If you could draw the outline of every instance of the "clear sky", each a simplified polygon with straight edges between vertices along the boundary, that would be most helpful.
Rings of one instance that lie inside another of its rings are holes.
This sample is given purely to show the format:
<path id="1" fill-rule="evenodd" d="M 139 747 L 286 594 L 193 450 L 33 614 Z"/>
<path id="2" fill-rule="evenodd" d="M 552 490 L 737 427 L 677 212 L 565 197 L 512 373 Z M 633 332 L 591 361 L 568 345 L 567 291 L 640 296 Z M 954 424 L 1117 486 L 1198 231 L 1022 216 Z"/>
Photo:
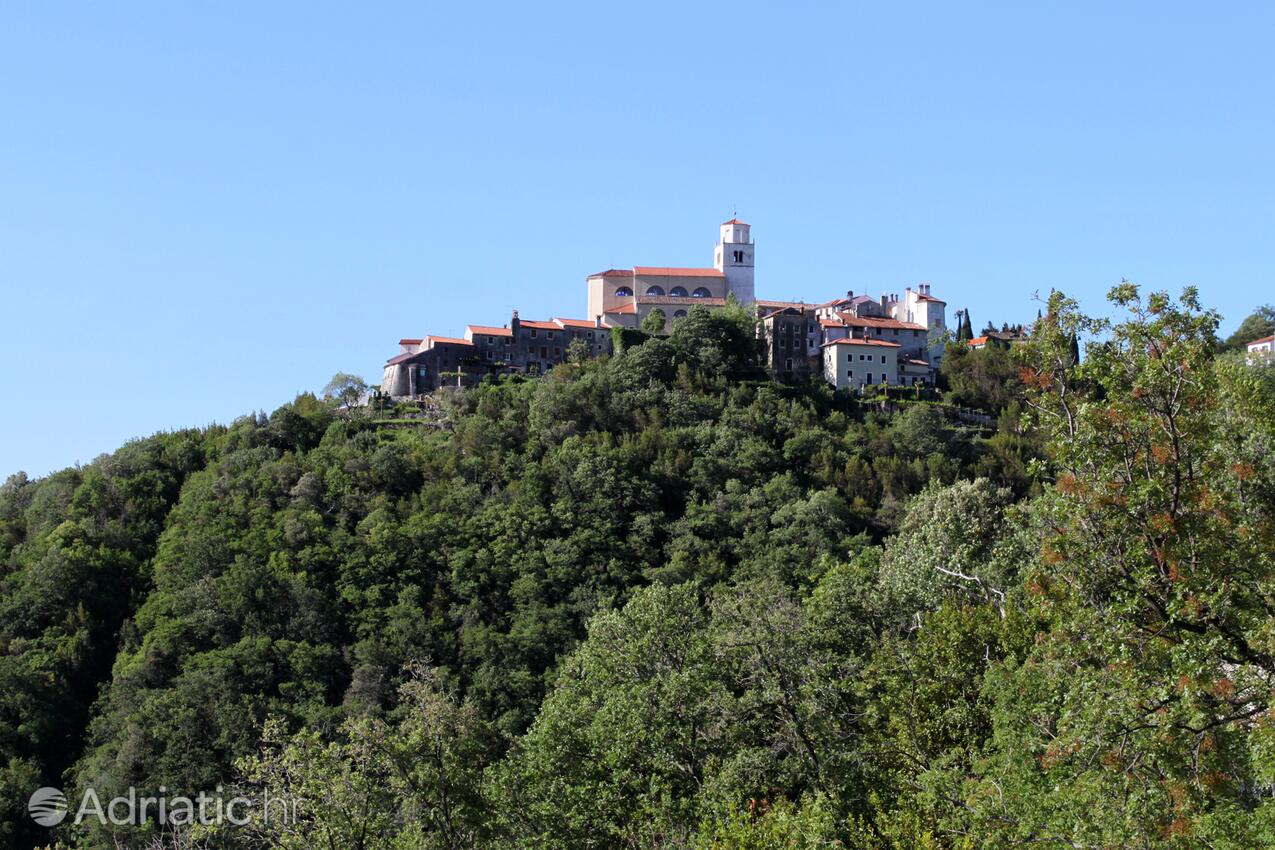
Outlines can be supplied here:
<path id="1" fill-rule="evenodd" d="M 1255 305 L 1273 301 L 1275 194 L 1275 14 L 1270 3 L 730 3 L 100 3 L 16 2 L 0 5 L 0 474 L 23 469 L 34 475 L 93 458 L 132 437 L 272 409 L 344 370 L 376 382 L 399 337 L 462 333 L 465 324 L 585 314 L 585 275 L 615 265 L 710 265 L 717 224 L 735 212 L 754 225 L 759 297 L 823 300 L 848 289 L 878 294 L 927 280 L 952 311 L 968 305 L 975 323 L 1034 319 L 1033 293 L 1060 287 L 1101 311 L 1103 293 L 1122 278 L 1171 291 L 1193 282 L 1232 329 Z"/>

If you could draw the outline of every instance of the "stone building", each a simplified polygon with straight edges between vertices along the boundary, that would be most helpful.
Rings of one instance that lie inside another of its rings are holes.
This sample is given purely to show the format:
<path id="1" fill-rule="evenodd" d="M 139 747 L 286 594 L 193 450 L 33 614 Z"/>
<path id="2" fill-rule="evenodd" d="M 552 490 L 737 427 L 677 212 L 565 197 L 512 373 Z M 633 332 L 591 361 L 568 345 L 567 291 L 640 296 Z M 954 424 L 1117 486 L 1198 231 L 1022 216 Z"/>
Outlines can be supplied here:
<path id="1" fill-rule="evenodd" d="M 800 382 L 819 372 L 819 346 L 821 342 L 820 326 L 813 307 L 788 305 L 765 313 L 759 322 L 759 335 L 765 342 L 767 367 L 776 378 L 782 381 Z"/>
<path id="2" fill-rule="evenodd" d="M 435 336 L 428 336 L 419 340 L 400 340 L 402 352 L 385 363 L 381 387 L 382 392 L 396 398 L 419 396 L 433 391 L 444 385 L 472 385 L 484 372 L 474 358 L 474 346 L 468 340 Z"/>
<path id="3" fill-rule="evenodd" d="M 568 359 L 571 343 L 578 341 L 576 349 L 586 356 L 595 357 L 611 353 L 610 330 L 582 320 L 558 318 L 548 321 L 521 320 L 515 310 L 508 325 L 500 327 L 467 325 L 464 339 L 428 336 L 422 340 L 406 339 L 400 341 L 401 353 L 385 363 L 381 390 L 394 398 L 416 397 L 448 385 L 471 386 L 487 375 L 506 373 L 540 374 Z"/>

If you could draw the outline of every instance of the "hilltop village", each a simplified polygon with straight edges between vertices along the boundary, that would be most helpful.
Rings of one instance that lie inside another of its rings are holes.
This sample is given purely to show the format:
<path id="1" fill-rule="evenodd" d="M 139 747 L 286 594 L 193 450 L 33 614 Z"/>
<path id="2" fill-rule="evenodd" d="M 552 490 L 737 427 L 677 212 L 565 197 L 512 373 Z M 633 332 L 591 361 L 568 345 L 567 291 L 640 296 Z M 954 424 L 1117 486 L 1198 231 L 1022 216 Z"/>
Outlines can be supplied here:
<path id="1" fill-rule="evenodd" d="M 381 391 L 396 399 L 421 396 L 447 384 L 473 385 L 484 376 L 505 373 L 541 374 L 572 356 L 599 357 L 612 353 L 612 329 L 650 327 L 649 317 L 657 311 L 667 329 L 695 308 L 723 309 L 731 299 L 757 311 L 759 337 L 764 340 L 766 364 L 779 381 L 802 381 L 818 375 L 837 388 L 855 390 L 868 385 L 933 385 L 946 340 L 946 302 L 932 294 L 928 283 L 875 297 L 851 291 L 822 303 L 762 300 L 755 297 L 755 245 L 749 224 L 734 218 L 721 224 L 712 267 L 699 268 L 648 266 L 606 270 L 586 277 L 587 318 L 522 319 L 516 310 L 503 326 L 468 325 L 463 338 L 430 335 L 399 340 L 400 352 L 386 362 Z M 972 339 L 971 346 L 989 344 L 989 336 Z"/>

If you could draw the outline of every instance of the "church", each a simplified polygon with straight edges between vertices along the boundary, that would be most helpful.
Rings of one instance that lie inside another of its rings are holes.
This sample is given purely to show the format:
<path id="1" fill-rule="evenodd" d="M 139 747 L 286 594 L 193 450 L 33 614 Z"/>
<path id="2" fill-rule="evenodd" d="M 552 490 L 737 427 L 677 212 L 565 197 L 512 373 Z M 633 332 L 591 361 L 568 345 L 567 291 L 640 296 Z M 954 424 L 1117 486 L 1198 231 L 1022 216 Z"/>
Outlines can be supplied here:
<path id="1" fill-rule="evenodd" d="M 694 268 L 655 266 L 636 266 L 631 269 L 610 269 L 587 277 L 587 306 L 589 318 L 604 326 L 637 328 L 649 313 L 658 308 L 671 321 L 684 316 L 694 306 L 721 307 L 731 294 L 743 305 L 754 305 L 754 246 L 748 224 L 734 218 L 721 224 L 712 267 Z"/>
<path id="2" fill-rule="evenodd" d="M 394 398 L 416 398 L 446 385 L 471 386 L 485 376 L 506 373 L 540 374 L 574 357 L 598 357 L 612 353 L 611 328 L 639 328 L 643 320 L 658 308 L 669 327 L 695 307 L 722 309 L 730 298 L 756 311 L 758 337 L 765 342 L 767 368 L 781 381 L 804 381 L 818 375 L 837 388 L 858 391 L 869 385 L 932 384 L 943 352 L 946 303 L 931 294 L 929 283 L 877 298 L 852 292 L 822 303 L 757 300 L 755 296 L 755 245 L 749 224 L 734 218 L 720 224 L 711 267 L 634 266 L 630 269 L 610 269 L 586 277 L 587 319 L 520 320 L 517 310 L 503 326 L 469 325 L 463 338 L 428 336 L 400 339 L 400 352 L 386 363 L 381 390 Z"/>

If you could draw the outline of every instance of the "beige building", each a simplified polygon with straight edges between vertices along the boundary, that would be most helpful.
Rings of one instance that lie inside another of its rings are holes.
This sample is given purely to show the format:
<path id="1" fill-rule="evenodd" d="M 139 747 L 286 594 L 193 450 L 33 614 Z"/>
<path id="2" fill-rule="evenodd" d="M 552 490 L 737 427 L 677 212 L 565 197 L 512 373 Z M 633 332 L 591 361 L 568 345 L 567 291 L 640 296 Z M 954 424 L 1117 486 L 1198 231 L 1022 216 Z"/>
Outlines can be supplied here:
<path id="1" fill-rule="evenodd" d="M 659 308 L 669 322 L 685 316 L 693 306 L 723 307 L 729 294 L 744 304 L 754 303 L 754 262 L 755 244 L 751 239 L 750 226 L 736 219 L 722 223 L 714 254 L 715 266 L 706 268 L 653 266 L 637 266 L 632 269 L 611 269 L 589 276 L 586 281 L 588 318 L 608 327 L 637 327 L 650 312 Z"/>
<path id="2" fill-rule="evenodd" d="M 900 384 L 898 358 L 900 347 L 898 343 L 875 339 L 860 339 L 845 337 L 826 341 L 822 347 L 823 377 L 837 389 L 856 390 L 866 385 L 889 384 Z"/>

